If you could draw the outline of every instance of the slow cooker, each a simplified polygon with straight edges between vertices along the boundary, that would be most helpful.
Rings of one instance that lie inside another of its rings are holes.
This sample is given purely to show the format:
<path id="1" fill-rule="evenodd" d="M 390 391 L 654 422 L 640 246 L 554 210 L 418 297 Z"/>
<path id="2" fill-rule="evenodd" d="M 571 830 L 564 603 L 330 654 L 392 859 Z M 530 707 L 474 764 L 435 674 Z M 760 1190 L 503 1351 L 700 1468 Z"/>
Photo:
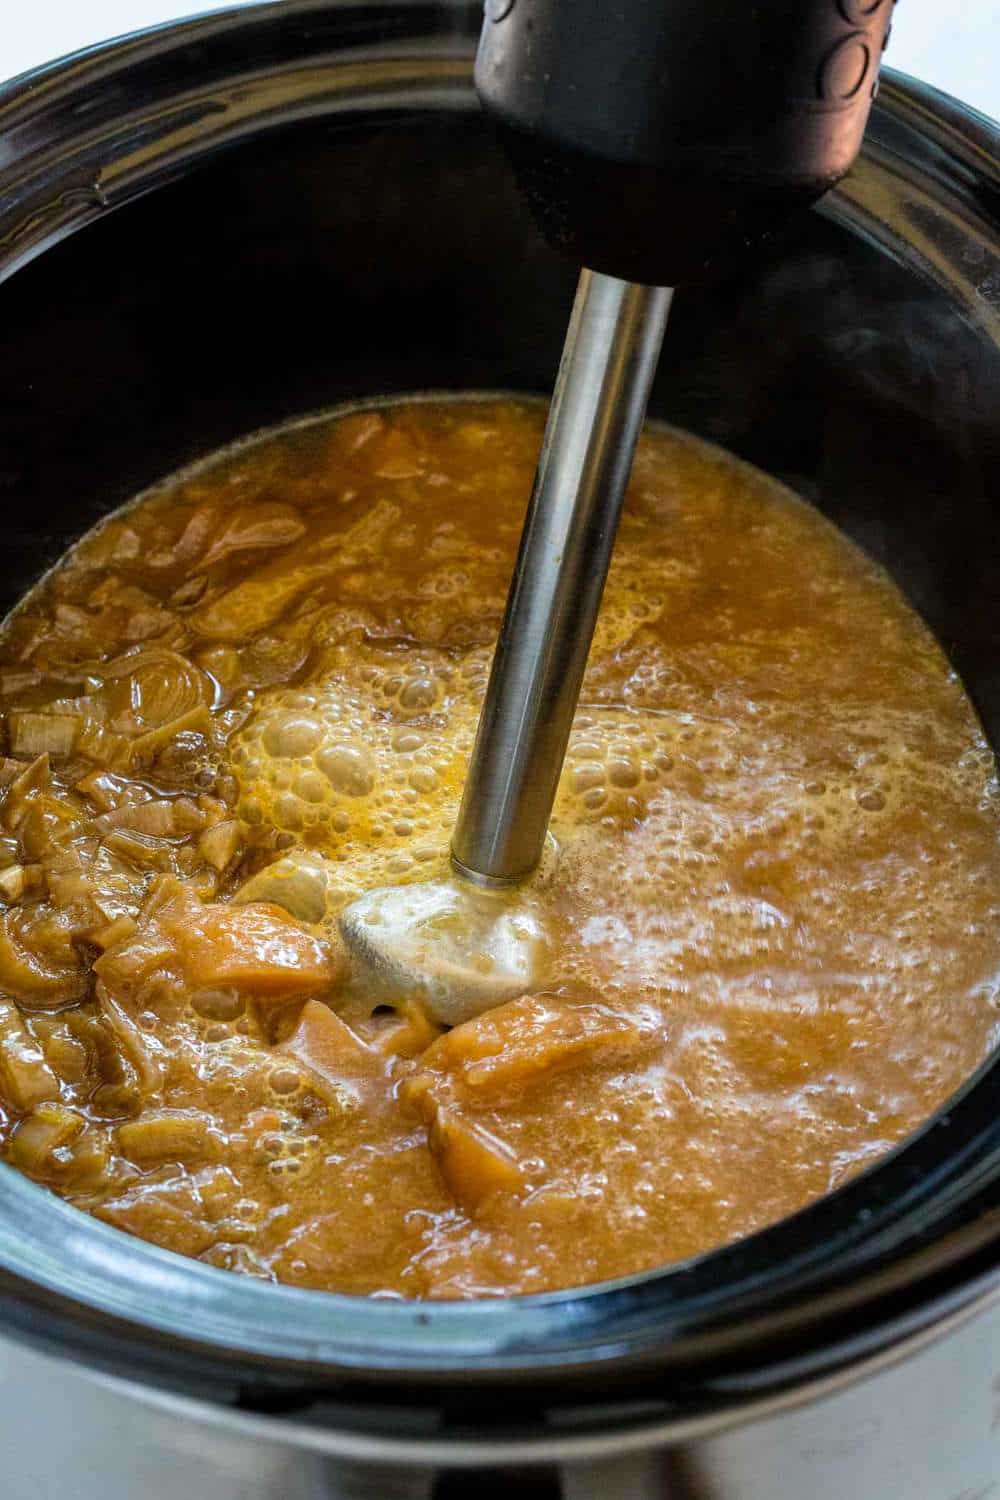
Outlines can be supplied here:
<path id="1" fill-rule="evenodd" d="M 71 1382 L 86 1431 L 77 1452 L 106 1452 L 105 1496 L 112 1495 L 116 1442 L 204 1453 L 221 1495 L 439 1496 L 517 1489 L 528 1497 L 828 1497 L 972 1500 L 999 1484 L 1000 1064 L 992 1060 L 918 1134 L 872 1169 L 799 1214 L 727 1248 L 658 1273 L 542 1297 L 464 1304 L 369 1301 L 271 1286 L 184 1260 L 87 1218 L 6 1167 L 0 1167 L 0 1326 L 13 1403 L 0 1414 L 3 1448 L 16 1454 L 19 1371 L 57 1408 Z M 0 89 L 0 542 L 4 609 L 96 518 L 163 474 L 256 428 L 362 394 L 477 387 L 550 390 L 576 274 L 540 240 L 474 99 L 471 70 L 480 7 L 457 0 L 287 0 L 222 12 L 126 38 L 29 74 Z M 932 90 L 887 73 L 858 166 L 834 193 L 719 286 L 680 292 L 651 412 L 728 446 L 807 496 L 888 568 L 949 650 L 995 744 L 1000 742 L 1000 438 L 1000 135 L 990 122 Z M 67 1450 L 64 1495 L 89 1496 Z M 61 1374 L 69 1361 L 93 1373 L 93 1388 Z"/>

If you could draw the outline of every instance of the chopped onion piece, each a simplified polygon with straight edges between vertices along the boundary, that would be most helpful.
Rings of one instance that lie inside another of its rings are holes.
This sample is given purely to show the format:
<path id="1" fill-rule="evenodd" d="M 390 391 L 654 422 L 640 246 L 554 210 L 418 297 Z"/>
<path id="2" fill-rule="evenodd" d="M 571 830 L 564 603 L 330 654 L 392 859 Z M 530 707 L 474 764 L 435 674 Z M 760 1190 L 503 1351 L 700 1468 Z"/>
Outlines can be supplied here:
<path id="1" fill-rule="evenodd" d="M 0 1091 L 17 1112 L 26 1113 L 42 1101 L 59 1098 L 59 1085 L 55 1075 L 46 1062 L 41 1049 L 28 1030 L 16 1005 L 11 1001 L 0 998 Z"/>
<path id="2" fill-rule="evenodd" d="M 203 832 L 198 842 L 198 851 L 202 858 L 214 869 L 220 873 L 230 865 L 242 847 L 244 835 L 244 826 L 239 819 L 224 819 Z"/>
<path id="3" fill-rule="evenodd" d="M 27 1172 L 37 1174 L 51 1168 L 55 1151 L 71 1142 L 84 1130 L 85 1122 L 82 1116 L 60 1104 L 43 1102 L 25 1119 L 19 1122 L 11 1138 L 9 1156 L 14 1165 Z"/>
<path id="4" fill-rule="evenodd" d="M 73 752 L 80 729 L 80 719 L 72 715 L 13 710 L 8 714 L 8 723 L 12 750 L 16 756 L 36 756 L 44 752 L 57 756 L 68 756 Z"/>
<path id="5" fill-rule="evenodd" d="M 166 1161 L 185 1163 L 216 1158 L 224 1141 L 219 1132 L 206 1127 L 204 1116 L 197 1111 L 165 1110 L 157 1113 L 147 1113 L 140 1119 L 121 1124 L 116 1131 L 119 1148 L 124 1155 L 140 1166 Z"/>
<path id="6" fill-rule="evenodd" d="M 18 902 L 23 895 L 26 887 L 26 880 L 24 867 L 19 864 L 13 864 L 0 872 L 0 897 L 9 902 Z"/>

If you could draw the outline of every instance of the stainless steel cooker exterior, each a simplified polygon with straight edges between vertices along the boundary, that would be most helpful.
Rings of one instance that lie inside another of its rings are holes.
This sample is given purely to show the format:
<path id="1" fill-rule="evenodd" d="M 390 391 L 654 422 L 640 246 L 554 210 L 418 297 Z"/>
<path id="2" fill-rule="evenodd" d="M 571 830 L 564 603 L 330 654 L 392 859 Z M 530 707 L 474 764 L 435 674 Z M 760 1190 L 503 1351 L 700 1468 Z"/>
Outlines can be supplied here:
<path id="1" fill-rule="evenodd" d="M 991 1064 L 916 1137 L 876 1168 L 784 1224 L 672 1271 L 544 1298 L 461 1306 L 374 1303 L 268 1287 L 183 1260 L 106 1229 L 0 1167 L 0 1371 L 14 1396 L 78 1412 L 86 1431 L 75 1454 L 105 1452 L 101 1494 L 130 1493 L 129 1444 L 163 1458 L 161 1494 L 441 1496 L 517 1486 L 529 1496 L 841 1497 L 970 1500 L 1000 1489 L 994 1418 L 1000 1265 L 1000 1074 Z M 479 7 L 419 0 L 290 0 L 217 14 L 126 39 L 31 74 L 0 91 L 0 557 L 7 604 L 94 517 L 181 462 L 265 423 L 366 393 L 447 387 L 550 389 L 575 275 L 540 242 L 476 110 L 470 76 Z M 668 353 L 650 409 L 723 442 L 792 482 L 884 561 L 938 631 L 1000 743 L 1000 548 L 994 516 L 1000 472 L 1000 166 L 994 127 L 939 94 L 888 76 L 860 165 L 822 209 L 719 288 L 678 296 Z M 8 1474 L 50 1476 L 29 1494 L 91 1495 L 72 1451 L 30 1437 L 13 1404 L 1 1422 Z"/>
<path id="2" fill-rule="evenodd" d="M 401 1461 L 379 1448 L 345 1456 L 317 1425 L 227 1410 L 167 1394 L 149 1399 L 149 1388 L 102 1378 L 0 1340 L 0 1381 L 5 1489 L 11 1500 L 133 1500 L 138 1493 L 150 1500 L 341 1500 L 433 1500 L 437 1496 L 498 1495 L 501 1487 L 532 1500 L 784 1500 L 904 1497 L 908 1500 L 986 1500 L 995 1493 L 1000 1465 L 998 1406 L 1000 1314 L 994 1306 L 940 1336 L 831 1390 L 798 1390 L 784 1406 L 736 1415 L 733 1425 L 584 1458 L 536 1449 L 532 1466 L 516 1465 L 505 1451 L 487 1468 L 481 1452 L 449 1453 L 449 1466 L 463 1461 L 475 1467 L 442 1469 L 421 1452 Z"/>

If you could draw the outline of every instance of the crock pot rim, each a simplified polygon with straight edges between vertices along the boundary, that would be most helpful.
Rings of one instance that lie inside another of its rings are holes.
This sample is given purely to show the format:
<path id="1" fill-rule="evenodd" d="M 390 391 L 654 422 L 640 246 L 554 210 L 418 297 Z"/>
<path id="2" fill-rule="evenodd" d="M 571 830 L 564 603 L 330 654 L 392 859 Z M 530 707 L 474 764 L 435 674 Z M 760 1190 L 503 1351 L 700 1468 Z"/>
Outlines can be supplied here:
<path id="1" fill-rule="evenodd" d="M 93 1221 L 5 1167 L 0 1168 L 0 1295 L 14 1330 L 38 1335 L 38 1316 L 85 1357 L 98 1358 L 102 1342 L 124 1360 L 144 1337 L 204 1363 L 260 1378 L 495 1379 L 605 1370 L 649 1376 L 654 1369 L 715 1381 L 727 1369 L 734 1381 L 749 1350 L 758 1369 L 766 1349 L 776 1362 L 829 1360 L 846 1339 L 883 1343 L 941 1296 L 954 1301 L 976 1276 L 977 1296 L 999 1269 L 1000 1066 L 990 1060 L 947 1106 L 895 1152 L 835 1193 L 765 1231 L 686 1264 L 613 1283 L 539 1297 L 457 1305 L 385 1303 L 262 1285 L 183 1259 Z M 209 14 L 127 37 L 31 72 L 0 91 L 0 143 L 23 131 L 35 144 L 0 167 L 0 274 L 28 189 L 54 195 L 65 180 L 52 168 L 50 147 L 59 146 L 63 174 L 72 170 L 74 109 L 151 62 L 164 69 L 196 43 L 222 38 L 225 69 L 238 50 L 241 76 L 281 58 L 308 56 L 308 26 L 403 15 L 406 38 L 473 37 L 480 12 L 475 3 L 425 4 L 419 0 L 286 0 Z M 931 143 L 940 173 L 942 155 L 955 166 L 955 192 L 965 190 L 983 163 L 1000 160 L 1000 133 L 982 117 L 951 100 Z M 879 121 L 917 133 L 920 116 L 944 95 L 886 74 L 868 149 L 878 151 Z M 97 190 L 35 253 L 118 204 Z M 470 74 L 460 107 L 473 108 Z M 46 170 L 33 176 L 34 155 L 46 156 Z M 823 211 L 838 217 L 836 198 Z"/>

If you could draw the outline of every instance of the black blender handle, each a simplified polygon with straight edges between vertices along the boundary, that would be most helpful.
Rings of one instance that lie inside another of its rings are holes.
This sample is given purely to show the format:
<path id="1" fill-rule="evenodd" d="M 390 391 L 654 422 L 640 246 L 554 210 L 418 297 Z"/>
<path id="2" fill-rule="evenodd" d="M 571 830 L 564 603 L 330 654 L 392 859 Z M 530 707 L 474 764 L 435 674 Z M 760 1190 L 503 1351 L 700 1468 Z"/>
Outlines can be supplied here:
<path id="1" fill-rule="evenodd" d="M 894 0 L 487 0 L 475 78 L 482 105 L 501 130 L 538 222 L 552 242 L 580 263 L 627 279 L 670 285 L 702 276 L 762 235 L 798 206 L 814 200 L 848 171 L 860 147 L 889 30 Z"/>

